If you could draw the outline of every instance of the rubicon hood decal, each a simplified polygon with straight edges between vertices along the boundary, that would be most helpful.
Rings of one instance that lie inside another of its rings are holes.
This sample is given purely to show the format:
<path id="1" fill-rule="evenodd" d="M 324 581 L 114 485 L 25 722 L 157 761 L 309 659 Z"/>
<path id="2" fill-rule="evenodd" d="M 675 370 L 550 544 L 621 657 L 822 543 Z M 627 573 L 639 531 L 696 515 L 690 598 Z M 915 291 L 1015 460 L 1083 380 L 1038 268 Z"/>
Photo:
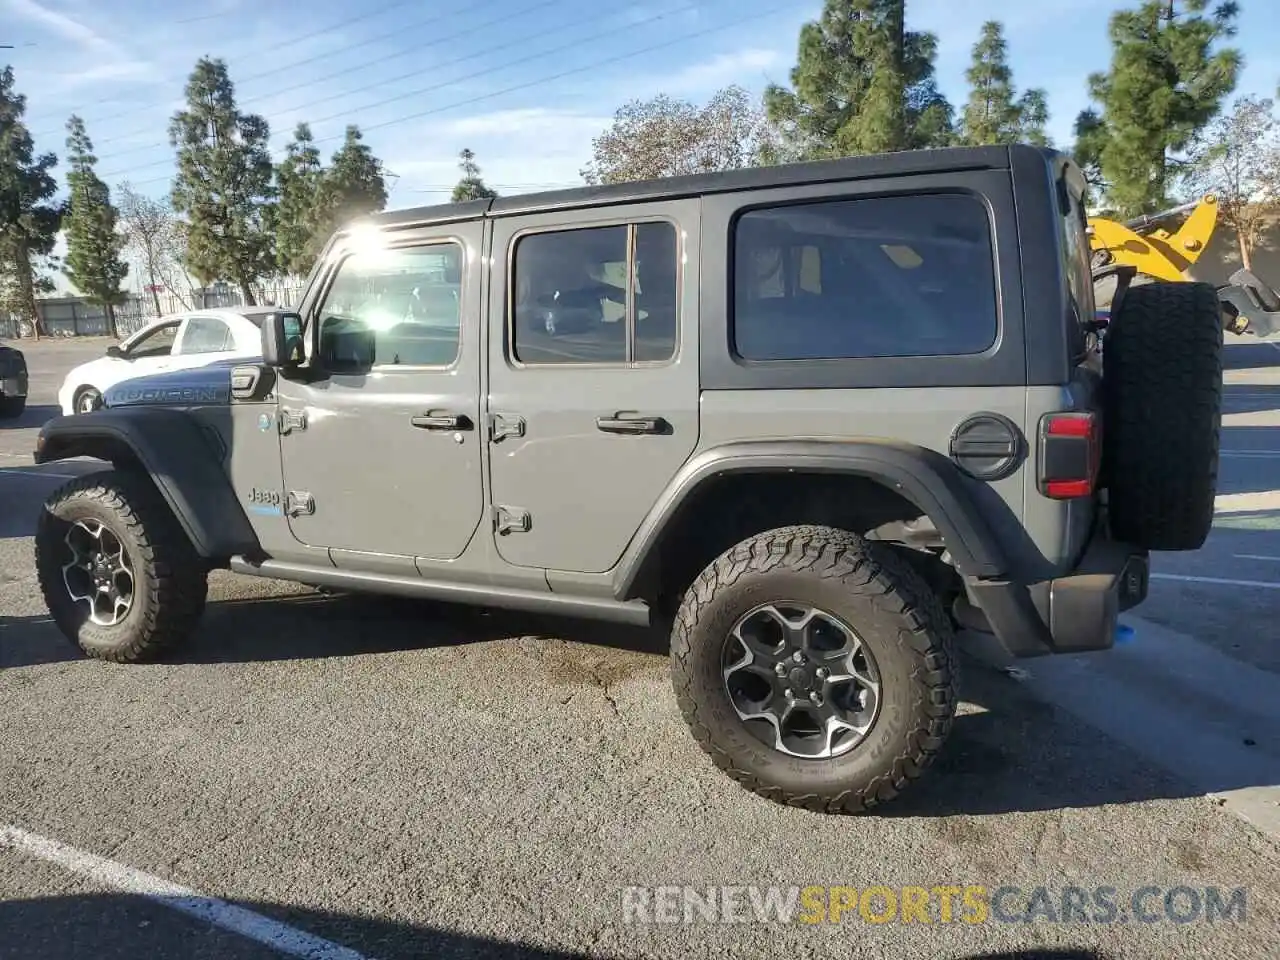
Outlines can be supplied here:
<path id="1" fill-rule="evenodd" d="M 106 392 L 104 405 L 108 408 L 135 405 L 163 405 L 186 406 L 223 405 L 231 401 L 231 370 L 252 360 L 239 359 L 232 361 L 222 361 L 196 368 L 153 374 L 120 382 Z"/>

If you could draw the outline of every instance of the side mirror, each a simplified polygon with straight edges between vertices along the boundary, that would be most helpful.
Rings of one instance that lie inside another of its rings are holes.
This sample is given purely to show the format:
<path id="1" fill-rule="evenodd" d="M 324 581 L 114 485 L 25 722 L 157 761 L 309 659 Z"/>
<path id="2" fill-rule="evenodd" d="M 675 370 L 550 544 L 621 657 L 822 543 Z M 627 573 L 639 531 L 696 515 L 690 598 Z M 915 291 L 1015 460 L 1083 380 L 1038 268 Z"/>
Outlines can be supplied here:
<path id="1" fill-rule="evenodd" d="M 127 356 L 118 344 L 112 344 L 106 348 L 106 356 L 114 358 L 123 359 Z"/>
<path id="2" fill-rule="evenodd" d="M 263 362 L 268 366 L 275 368 L 289 368 L 297 366 L 303 359 L 302 319 L 298 313 L 280 312 L 266 315 L 261 326 L 261 341 Z"/>

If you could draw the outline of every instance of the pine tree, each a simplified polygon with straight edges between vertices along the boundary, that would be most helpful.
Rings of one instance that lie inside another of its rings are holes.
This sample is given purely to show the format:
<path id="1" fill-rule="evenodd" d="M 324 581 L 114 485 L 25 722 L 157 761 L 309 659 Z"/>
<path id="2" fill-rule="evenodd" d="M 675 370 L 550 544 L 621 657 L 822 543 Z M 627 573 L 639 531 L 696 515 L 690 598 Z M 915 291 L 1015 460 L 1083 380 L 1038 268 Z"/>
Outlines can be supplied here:
<path id="1" fill-rule="evenodd" d="M 460 159 L 459 166 L 463 174 L 462 178 L 452 191 L 451 200 L 457 202 L 477 199 L 494 198 L 499 195 L 484 183 L 480 173 L 480 169 L 475 160 L 474 152 L 468 148 L 462 150 L 459 155 Z"/>
<path id="2" fill-rule="evenodd" d="M 7 66 L 0 73 L 0 307 L 12 311 L 31 324 L 37 339 L 41 333 L 35 295 L 50 284 L 37 274 L 37 266 L 52 253 L 60 227 L 62 207 L 52 201 L 58 186 L 51 172 L 57 163 L 56 154 L 46 153 L 35 157 L 32 137 L 24 123 L 26 98 L 15 91 L 13 69 Z"/>
<path id="3" fill-rule="evenodd" d="M 1176 179 L 1184 167 L 1179 155 L 1219 113 L 1222 101 L 1234 89 L 1242 61 L 1238 51 L 1231 48 L 1214 49 L 1219 41 L 1235 35 L 1236 2 L 1221 2 L 1206 14 L 1210 0 L 1142 0 L 1137 7 L 1116 12 L 1108 24 L 1113 56 L 1108 74 L 1093 73 L 1088 80 L 1090 96 L 1102 109 L 1083 111 L 1076 122 L 1076 158 L 1104 187 L 1108 208 L 1124 218 L 1152 212 L 1170 204 Z"/>
<path id="4" fill-rule="evenodd" d="M 321 158 L 308 123 L 298 123 L 293 140 L 286 149 L 286 156 L 275 168 L 278 200 L 273 213 L 277 263 L 282 270 L 295 276 L 308 276 L 327 237 L 321 236 L 320 192 L 324 175 Z"/>
<path id="5" fill-rule="evenodd" d="M 67 123 L 68 173 L 68 213 L 64 225 L 67 237 L 66 276 L 88 302 L 104 306 L 111 336 L 118 336 L 114 307 L 125 300 L 127 294 L 120 288 L 130 269 L 122 256 L 125 237 L 117 231 L 118 212 L 111 202 L 109 187 L 96 175 L 93 147 L 82 119 L 74 114 Z"/>
<path id="6" fill-rule="evenodd" d="M 267 228 L 268 211 L 274 195 L 273 169 L 268 148 L 269 127 L 263 117 L 238 111 L 234 88 L 222 59 L 201 58 L 186 85 L 187 108 L 175 114 L 170 125 L 170 141 L 178 150 L 178 174 L 171 190 L 174 210 L 186 216 L 187 266 L 203 284 L 222 278 L 235 282 L 247 305 L 256 304 L 251 285 L 274 272 L 272 236 Z"/>
<path id="7" fill-rule="evenodd" d="M 991 145 L 1024 142 L 1046 145 L 1047 99 L 1045 92 L 1039 89 L 1028 90 L 1020 98 L 1016 96 L 1011 71 L 1007 61 L 1007 47 L 1002 24 L 996 20 L 983 23 L 979 39 L 972 49 L 972 63 L 966 73 L 971 91 L 961 117 L 961 142 L 970 145 Z"/>
<path id="8" fill-rule="evenodd" d="M 779 130 L 783 143 L 781 152 L 789 157 L 814 158 L 900 150 L 948 144 L 952 138 L 952 108 L 936 86 L 933 69 L 938 39 L 931 33 L 907 31 L 904 18 L 904 0 L 827 0 L 820 18 L 801 29 L 797 66 L 791 72 L 792 89 L 773 84 L 764 93 L 768 118 Z"/>
<path id="9" fill-rule="evenodd" d="M 350 125 L 346 128 L 343 146 L 333 154 L 330 166 L 323 176 L 319 190 L 320 232 L 327 234 L 358 217 L 384 210 L 388 197 L 381 161 L 376 158 L 365 143 L 357 126 Z"/>

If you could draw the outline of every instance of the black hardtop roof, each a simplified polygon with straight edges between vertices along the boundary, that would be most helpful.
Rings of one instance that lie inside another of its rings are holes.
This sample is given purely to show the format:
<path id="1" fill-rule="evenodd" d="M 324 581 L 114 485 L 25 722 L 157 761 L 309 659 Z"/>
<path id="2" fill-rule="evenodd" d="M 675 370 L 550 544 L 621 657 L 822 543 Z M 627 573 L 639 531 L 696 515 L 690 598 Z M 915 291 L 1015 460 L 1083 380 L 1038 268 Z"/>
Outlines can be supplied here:
<path id="1" fill-rule="evenodd" d="M 390 228 L 656 200 L 684 198 L 714 193 L 804 185 L 867 178 L 992 169 L 1010 169 L 1016 152 L 1031 154 L 1057 169 L 1067 158 L 1054 149 L 1020 144 L 1011 146 L 954 147 L 860 156 L 674 177 L 601 186 L 589 186 L 411 208 L 382 212 L 358 221 L 359 225 Z"/>

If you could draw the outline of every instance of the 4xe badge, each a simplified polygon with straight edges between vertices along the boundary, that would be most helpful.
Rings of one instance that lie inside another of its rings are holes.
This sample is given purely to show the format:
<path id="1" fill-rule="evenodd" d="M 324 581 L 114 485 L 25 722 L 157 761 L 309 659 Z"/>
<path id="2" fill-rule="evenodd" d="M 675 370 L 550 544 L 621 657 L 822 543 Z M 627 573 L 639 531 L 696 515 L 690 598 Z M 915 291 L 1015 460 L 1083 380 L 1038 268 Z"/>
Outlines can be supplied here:
<path id="1" fill-rule="evenodd" d="M 275 421 L 273 417 L 268 413 L 265 412 L 260 414 L 257 421 L 259 430 L 262 432 L 266 432 L 271 429 Z"/>

